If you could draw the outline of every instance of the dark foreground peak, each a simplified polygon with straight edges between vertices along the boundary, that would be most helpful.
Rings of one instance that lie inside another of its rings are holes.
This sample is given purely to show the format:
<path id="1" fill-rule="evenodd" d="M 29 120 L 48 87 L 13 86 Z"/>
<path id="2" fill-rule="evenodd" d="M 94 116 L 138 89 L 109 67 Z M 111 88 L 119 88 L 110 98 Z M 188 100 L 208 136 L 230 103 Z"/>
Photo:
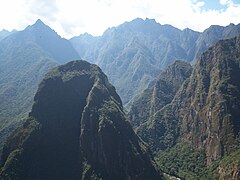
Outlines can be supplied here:
<path id="1" fill-rule="evenodd" d="M 9 139 L 4 148 L 2 158 L 2 168 L 0 177 L 8 179 L 93 179 L 161 179 L 161 175 L 156 169 L 147 148 L 134 132 L 129 124 L 126 120 L 124 115 L 121 101 L 114 88 L 108 81 L 106 76 L 98 66 L 89 63 L 85 61 L 74 61 L 58 67 L 49 72 L 39 86 L 31 113 L 23 126 L 16 130 Z"/>

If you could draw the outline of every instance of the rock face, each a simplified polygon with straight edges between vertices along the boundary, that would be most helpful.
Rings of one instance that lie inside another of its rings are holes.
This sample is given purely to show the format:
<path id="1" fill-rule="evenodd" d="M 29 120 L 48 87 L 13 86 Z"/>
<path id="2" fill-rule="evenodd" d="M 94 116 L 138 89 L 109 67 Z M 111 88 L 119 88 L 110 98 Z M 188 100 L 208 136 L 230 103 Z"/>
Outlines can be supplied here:
<path id="1" fill-rule="evenodd" d="M 221 41 L 209 49 L 200 57 L 195 66 L 190 77 L 184 81 L 179 89 L 170 103 L 164 106 L 160 106 L 157 112 L 153 109 L 156 114 L 149 116 L 153 118 L 137 128 L 137 132 L 144 140 L 148 142 L 152 148 L 157 150 L 173 146 L 176 139 L 181 139 L 188 142 L 198 149 L 204 149 L 206 156 L 208 165 L 212 164 L 212 162 L 220 158 L 233 152 L 237 149 L 237 139 L 239 139 L 240 127 L 240 123 L 239 119 L 240 113 L 240 58 L 240 37 Z M 168 96 L 173 94 L 169 91 Z M 159 94 L 162 89 L 158 89 Z M 162 102 L 165 102 L 164 97 Z"/>
<path id="2" fill-rule="evenodd" d="M 178 92 L 178 97 L 174 100 L 180 104 L 181 110 L 180 116 L 182 119 L 181 127 L 182 133 L 182 137 L 190 142 L 195 146 L 199 148 L 204 148 L 206 151 L 208 165 L 225 154 L 229 154 L 234 149 L 235 139 L 236 139 L 240 129 L 240 123 L 239 119 L 240 113 L 240 55 L 240 37 L 238 37 L 233 39 L 221 41 L 204 53 L 197 62 L 188 84 Z"/>
<path id="3" fill-rule="evenodd" d="M 38 91 L 34 99 L 34 104 L 28 118 L 22 127 L 18 128 L 10 137 L 4 147 L 2 155 L 2 167 L 0 177 L 4 179 L 101 179 L 161 179 L 161 173 L 157 171 L 146 146 L 144 144 L 133 131 L 130 125 L 125 119 L 121 101 L 114 88 L 109 82 L 99 67 L 88 63 L 84 61 L 74 61 L 64 65 L 60 66 L 49 72 L 39 86 Z"/>
<path id="4" fill-rule="evenodd" d="M 165 116 L 168 108 L 167 106 L 173 99 L 178 90 L 181 86 L 184 81 L 191 75 L 192 69 L 191 65 L 189 63 L 181 61 L 176 61 L 159 75 L 158 79 L 153 87 L 146 89 L 142 95 L 134 102 L 129 113 L 128 112 L 128 117 L 131 123 L 136 129 L 141 138 L 145 141 L 151 146 L 154 151 L 159 150 L 163 150 L 167 148 L 172 146 L 175 142 L 176 137 L 178 134 L 177 125 L 179 124 L 171 119 L 166 121 L 160 116 Z"/>

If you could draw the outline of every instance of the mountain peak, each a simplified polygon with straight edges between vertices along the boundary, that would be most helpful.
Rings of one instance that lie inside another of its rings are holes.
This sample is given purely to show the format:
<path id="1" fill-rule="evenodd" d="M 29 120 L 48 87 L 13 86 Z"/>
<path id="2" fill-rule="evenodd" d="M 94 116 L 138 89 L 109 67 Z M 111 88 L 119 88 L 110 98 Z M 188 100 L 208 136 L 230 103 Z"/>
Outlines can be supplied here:
<path id="1" fill-rule="evenodd" d="M 2 159 L 6 164 L 0 174 L 1 179 L 6 177 L 10 179 L 29 177 L 33 179 L 70 179 L 92 179 L 93 176 L 97 179 L 140 179 L 162 179 L 161 172 L 157 170 L 148 153 L 147 147 L 144 144 L 135 134 L 129 123 L 126 121 L 121 101 L 114 88 L 108 81 L 106 76 L 98 66 L 81 60 L 71 62 L 52 69 L 40 84 L 37 92 L 32 110 L 28 119 L 24 125 L 17 130 L 12 137 L 21 137 L 16 139 L 12 138 L 9 142 L 10 146 L 6 147 L 3 152 Z M 11 159 L 17 159 L 17 163 L 9 159 L 10 155 L 15 157 Z M 22 132 L 27 132 L 27 138 L 23 138 Z M 19 152 L 17 155 L 11 152 Z M 13 165 L 15 169 L 12 170 Z"/>
<path id="2" fill-rule="evenodd" d="M 41 32 L 43 30 L 49 29 L 50 30 L 56 33 L 56 32 L 47 25 L 40 19 L 38 19 L 34 24 L 28 26 L 28 28 L 27 26 L 25 30 L 29 31 L 33 32 L 31 31 L 37 32 Z"/>
<path id="3" fill-rule="evenodd" d="M 44 50 L 48 52 L 49 52 L 54 59 L 61 63 L 65 63 L 65 62 L 73 59 L 77 59 L 80 57 L 79 56 L 75 50 L 68 41 L 60 36 L 52 29 L 48 25 L 44 24 L 42 20 L 38 19 L 34 24 L 29 26 L 24 30 L 22 31 L 22 35 L 20 35 L 24 37 L 20 38 L 25 40 L 23 41 L 31 41 L 35 43 L 39 46 Z M 59 53 L 61 52 L 65 52 L 63 54 Z"/>
<path id="4" fill-rule="evenodd" d="M 152 24 L 150 23 L 155 24 L 159 24 L 154 20 L 156 19 L 145 18 L 145 20 L 141 18 L 137 18 L 131 21 L 130 22 L 130 23 L 143 24 Z"/>
<path id="5" fill-rule="evenodd" d="M 235 26 L 235 24 L 233 23 L 231 23 L 227 26 Z"/>
<path id="6" fill-rule="evenodd" d="M 39 19 L 31 26 L 38 27 L 43 27 L 45 26 L 49 27 L 40 19 Z"/>
<path id="7" fill-rule="evenodd" d="M 38 20 L 34 23 L 37 24 L 44 24 L 42 20 L 40 19 L 36 19 Z"/>
<path id="8" fill-rule="evenodd" d="M 0 32 L 3 33 L 9 33 L 9 31 L 5 29 L 2 29 Z"/>
<path id="9" fill-rule="evenodd" d="M 155 19 L 147 18 L 144 20 L 147 22 L 157 23 Z"/>

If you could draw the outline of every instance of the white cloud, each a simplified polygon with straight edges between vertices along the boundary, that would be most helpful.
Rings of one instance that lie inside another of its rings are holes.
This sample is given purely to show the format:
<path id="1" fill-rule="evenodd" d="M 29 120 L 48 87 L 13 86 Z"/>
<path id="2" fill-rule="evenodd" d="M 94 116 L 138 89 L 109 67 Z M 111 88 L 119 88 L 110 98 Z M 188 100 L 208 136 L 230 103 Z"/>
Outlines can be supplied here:
<path id="1" fill-rule="evenodd" d="M 230 23 L 238 24 L 240 15 L 240 4 L 234 4 L 232 0 L 219 0 L 219 3 L 226 6 L 226 10 L 203 10 L 202 7 L 205 6 L 204 1 L 194 0 L 120 0 L 56 0 L 0 0 L 0 29 L 5 28 L 10 30 L 14 28 L 22 29 L 28 25 L 33 23 L 39 18 L 41 19 L 61 35 L 68 38 L 74 35 L 78 35 L 85 32 L 88 32 L 95 35 L 99 35 L 109 27 L 115 26 L 138 17 L 143 18 L 154 18 L 161 24 L 170 24 L 181 29 L 188 27 L 195 30 L 202 31 L 207 28 L 212 24 L 227 25 Z"/>
<path id="2" fill-rule="evenodd" d="M 197 2 L 196 5 L 199 7 L 201 7 L 205 5 L 205 2 L 203 1 L 199 1 L 201 2 Z"/>
<path id="3" fill-rule="evenodd" d="M 47 17 L 49 21 L 50 20 L 54 21 L 56 18 L 55 16 L 58 11 L 57 5 L 55 0 L 40 0 L 42 1 L 36 0 L 27 0 L 28 9 L 30 10 L 30 13 L 40 17 Z"/>
<path id="4" fill-rule="evenodd" d="M 19 28 L 24 28 L 20 26 L 22 25 L 23 23 L 25 27 L 25 16 L 24 18 L 21 10 L 22 9 L 18 8 L 24 6 L 24 2 L 20 1 L 13 0 L 9 0 L 3 1 L 5 0 L 0 0 L 0 29 L 2 28 L 9 29 L 13 29 L 14 27 Z"/>
<path id="5" fill-rule="evenodd" d="M 231 0 L 219 0 L 219 3 L 222 5 L 232 5 L 233 3 L 233 1 Z"/>

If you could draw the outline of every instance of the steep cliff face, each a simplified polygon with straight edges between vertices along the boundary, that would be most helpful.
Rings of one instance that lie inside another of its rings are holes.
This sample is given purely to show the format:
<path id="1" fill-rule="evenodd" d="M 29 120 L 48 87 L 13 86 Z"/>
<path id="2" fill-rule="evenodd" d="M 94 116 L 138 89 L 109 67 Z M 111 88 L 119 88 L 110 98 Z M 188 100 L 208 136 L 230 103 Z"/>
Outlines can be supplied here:
<path id="1" fill-rule="evenodd" d="M 166 155 L 170 157 L 177 153 L 181 160 L 176 164 L 175 158 L 170 158 L 164 159 L 160 152 L 160 164 L 167 164 L 172 167 L 168 172 L 179 175 L 186 178 L 186 174 L 195 177 L 199 175 L 189 166 L 185 166 L 189 157 L 185 157 L 180 153 L 182 144 L 187 143 L 193 152 L 191 156 L 195 154 L 202 154 L 201 165 L 209 174 L 203 173 L 200 178 L 218 176 L 222 179 L 230 178 L 235 179 L 239 179 L 239 138 L 240 122 L 239 120 L 240 112 L 240 37 L 221 41 L 211 48 L 206 51 L 199 59 L 194 67 L 193 71 L 186 76 L 180 73 L 175 73 L 174 68 L 168 68 L 169 72 L 176 75 L 175 80 L 179 83 L 175 87 L 170 78 L 166 78 L 165 81 L 158 81 L 154 87 L 151 91 L 146 91 L 133 107 L 129 117 L 136 129 L 137 134 L 145 141 L 146 141 L 155 152 L 171 148 L 169 151 L 165 151 Z M 145 106 L 142 107 L 138 105 L 142 102 L 148 102 L 148 108 Z M 148 96 L 154 91 L 152 98 Z M 142 116 L 144 111 L 149 114 Z M 176 142 L 181 142 L 175 147 Z M 159 87 L 158 82 L 162 82 Z M 177 169 L 172 168 L 178 166 Z M 193 149 L 197 150 L 194 153 Z M 182 170 L 184 173 L 180 174 Z"/>
<path id="2" fill-rule="evenodd" d="M 198 61 L 188 83 L 185 88 L 182 88 L 176 101 L 180 102 L 181 110 L 180 117 L 182 118 L 181 129 L 183 138 L 186 139 L 198 148 L 204 148 L 206 151 L 208 164 L 212 163 L 214 160 L 218 159 L 224 155 L 229 154 L 234 148 L 235 140 L 239 132 L 240 126 L 239 116 L 240 114 L 240 57 L 240 37 L 232 39 L 221 41 L 204 53 Z"/>
<path id="3" fill-rule="evenodd" d="M 162 147 L 162 139 L 164 139 L 165 144 L 171 147 L 174 141 L 179 137 L 191 143 L 194 147 L 205 150 L 207 157 L 207 164 L 210 164 L 214 161 L 230 153 L 236 149 L 235 142 L 239 135 L 240 124 L 239 120 L 240 112 L 240 56 L 240 37 L 221 41 L 204 53 L 197 62 L 189 79 L 184 82 L 178 79 L 182 85 L 174 97 L 169 99 L 171 103 L 165 103 L 164 98 L 158 100 L 165 106 L 157 106 L 152 109 L 153 114 L 149 113 L 152 120 L 148 121 L 137 129 L 137 133 L 154 148 Z M 175 88 L 171 87 L 166 92 L 163 97 L 174 96 L 171 90 Z M 161 93 L 159 88 L 154 94 Z M 151 107 L 155 107 L 153 104 L 158 103 L 151 103 Z M 157 100 L 158 95 L 152 99 Z M 168 78 L 167 82 L 171 82 Z M 176 77 L 180 77 L 178 74 Z"/>
<path id="4" fill-rule="evenodd" d="M 177 128 L 178 124 L 177 118 L 172 118 L 169 117 L 175 115 L 168 105 L 173 99 L 178 90 L 181 86 L 184 81 L 191 75 L 192 69 L 191 65 L 185 62 L 181 61 L 176 61 L 159 75 L 158 79 L 153 87 L 145 90 L 143 94 L 134 102 L 132 107 L 128 115 L 131 124 L 135 127 L 138 134 L 145 141 L 151 146 L 154 151 L 158 150 L 162 150 L 168 147 L 170 147 L 174 144 L 178 134 Z"/>
<path id="5" fill-rule="evenodd" d="M 150 112 L 150 116 L 154 116 L 155 113 L 166 105 L 170 103 L 173 99 L 178 90 L 181 86 L 184 81 L 191 75 L 192 69 L 191 65 L 189 63 L 181 61 L 175 61 L 173 64 L 168 67 L 165 71 L 161 73 L 153 89 L 151 109 Z"/>
<path id="6" fill-rule="evenodd" d="M 10 137 L 4 147 L 2 155 L 2 167 L 0 177 L 3 179 L 89 179 L 93 178 L 98 179 L 161 179 L 161 173 L 157 171 L 146 146 L 135 134 L 130 125 L 125 119 L 120 98 L 115 91 L 115 88 L 110 84 L 100 68 L 84 61 L 74 61 L 56 68 L 49 72 L 39 86 L 39 88 L 34 100 L 34 104 L 28 118 L 22 127 L 18 128 Z"/>

